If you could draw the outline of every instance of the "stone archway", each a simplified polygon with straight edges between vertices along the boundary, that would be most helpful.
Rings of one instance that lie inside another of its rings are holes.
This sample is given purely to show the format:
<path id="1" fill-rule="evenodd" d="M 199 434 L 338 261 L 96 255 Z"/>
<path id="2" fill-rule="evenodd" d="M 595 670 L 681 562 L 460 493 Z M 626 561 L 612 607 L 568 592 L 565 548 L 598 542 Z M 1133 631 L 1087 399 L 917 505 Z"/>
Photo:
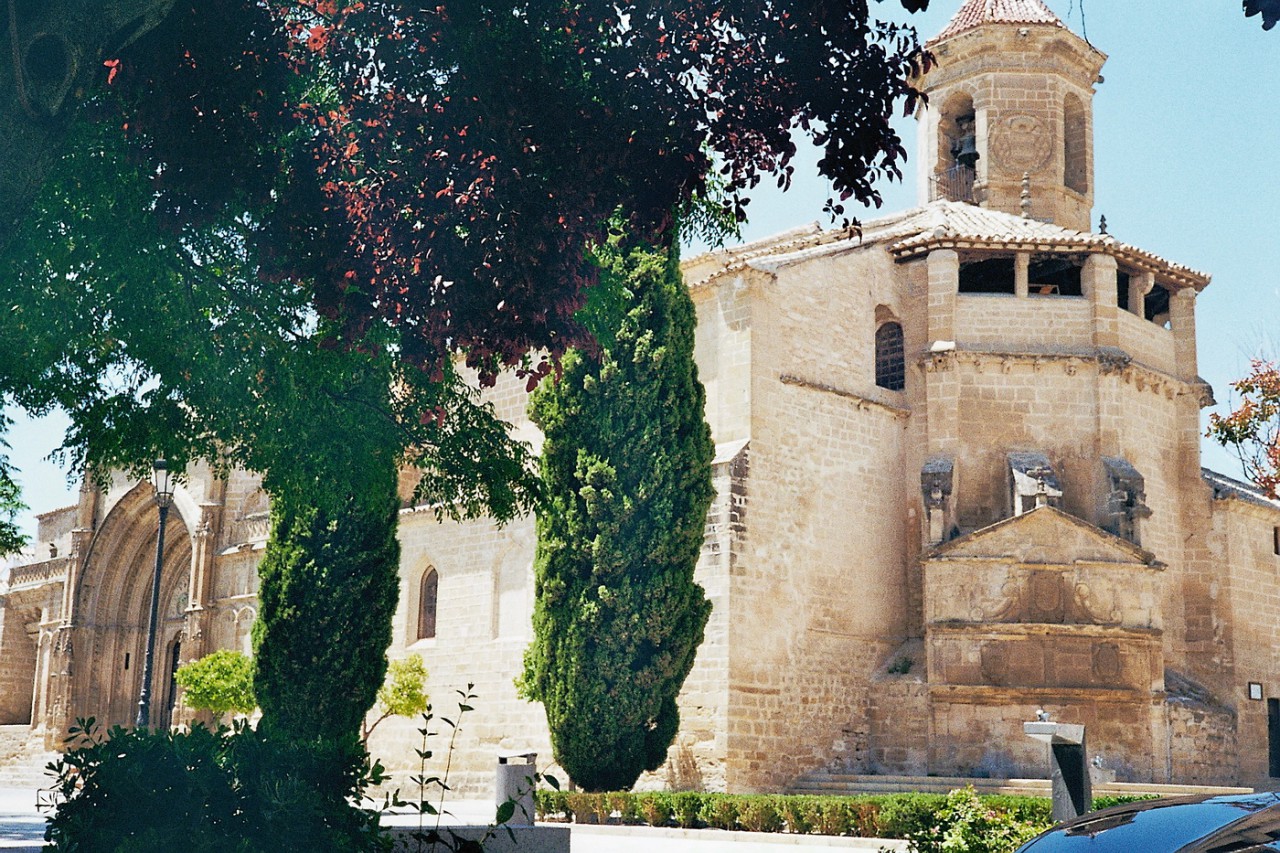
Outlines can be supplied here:
<path id="1" fill-rule="evenodd" d="M 132 725 L 136 717 L 143 668 L 158 524 L 150 483 L 140 483 L 119 501 L 108 514 L 96 534 L 75 592 L 73 620 L 76 631 L 70 708 L 71 718 L 94 715 L 103 726 Z M 159 723 L 168 716 L 157 714 L 170 683 L 168 652 L 183 630 L 193 549 L 187 523 L 176 504 L 169 511 L 161 573 L 160 604 L 151 685 L 153 720 Z"/>

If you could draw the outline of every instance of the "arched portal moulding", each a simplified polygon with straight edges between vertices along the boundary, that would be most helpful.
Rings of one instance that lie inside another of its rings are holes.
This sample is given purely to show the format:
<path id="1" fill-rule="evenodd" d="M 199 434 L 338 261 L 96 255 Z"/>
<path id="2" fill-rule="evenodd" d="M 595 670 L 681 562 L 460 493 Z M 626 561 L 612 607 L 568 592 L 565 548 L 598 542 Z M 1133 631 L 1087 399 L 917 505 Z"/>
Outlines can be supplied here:
<path id="1" fill-rule="evenodd" d="M 58 709 L 61 719 L 50 721 L 62 732 L 77 717 L 93 715 L 105 726 L 133 723 L 143 667 L 158 523 L 151 484 L 143 481 L 127 492 L 106 515 L 92 539 L 73 589 L 67 623 L 73 637 L 64 669 L 69 680 L 66 703 Z M 151 696 L 163 696 L 170 677 L 164 663 L 164 649 L 183 628 L 186 597 L 191 587 L 192 535 L 189 519 L 200 518 L 198 505 L 179 487 L 168 515 L 161 575 L 160 609 Z"/>

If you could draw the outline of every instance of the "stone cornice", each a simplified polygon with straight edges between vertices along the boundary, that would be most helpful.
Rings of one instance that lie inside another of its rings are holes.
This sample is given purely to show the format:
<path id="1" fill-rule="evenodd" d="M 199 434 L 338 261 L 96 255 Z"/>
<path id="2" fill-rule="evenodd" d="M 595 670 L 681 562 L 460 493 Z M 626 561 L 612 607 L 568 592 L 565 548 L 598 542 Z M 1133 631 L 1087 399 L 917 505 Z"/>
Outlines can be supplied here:
<path id="1" fill-rule="evenodd" d="M 917 364 L 926 374 L 951 370 L 957 364 L 975 365 L 981 373 L 989 366 L 995 365 L 1003 372 L 1008 372 L 1014 365 L 1030 363 L 1036 372 L 1049 365 L 1060 366 L 1067 375 L 1075 375 L 1083 365 L 1096 366 L 1101 375 L 1116 375 L 1128 384 L 1140 391 L 1150 390 L 1171 400 L 1176 396 L 1185 395 L 1195 397 L 1202 408 L 1213 404 L 1211 393 L 1206 396 L 1207 386 L 1203 381 L 1186 382 L 1160 370 L 1136 361 L 1124 351 L 1108 347 L 1090 351 L 1070 352 L 1042 352 L 970 349 L 953 349 L 923 352 L 917 359 Z"/>
<path id="2" fill-rule="evenodd" d="M 1063 637 L 1067 636 L 1088 637 L 1104 639 L 1156 640 L 1163 635 L 1163 629 L 1109 624 L 1036 623 L 1002 622 L 985 621 L 977 622 L 946 621 L 928 623 L 927 631 L 931 636 L 942 635 L 960 635 L 994 640 L 1008 638 L 1039 636 Z"/>
<path id="3" fill-rule="evenodd" d="M 854 402 L 858 409 L 872 409 L 884 411 L 899 419 L 908 419 L 912 413 L 910 409 L 893 405 L 864 397 L 856 393 L 827 384 L 804 379 L 793 375 L 784 373 L 779 375 L 779 381 L 785 384 L 801 387 L 834 395 Z"/>

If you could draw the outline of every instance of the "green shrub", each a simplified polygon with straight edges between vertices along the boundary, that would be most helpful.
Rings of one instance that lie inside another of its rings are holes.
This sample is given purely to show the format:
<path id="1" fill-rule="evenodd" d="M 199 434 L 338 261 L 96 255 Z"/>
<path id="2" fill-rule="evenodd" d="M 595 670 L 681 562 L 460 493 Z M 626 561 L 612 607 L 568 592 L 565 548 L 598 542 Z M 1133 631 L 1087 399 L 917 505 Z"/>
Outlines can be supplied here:
<path id="1" fill-rule="evenodd" d="M 736 828 L 740 803 L 749 798 L 717 794 L 708 794 L 704 796 L 700 813 L 700 820 L 709 827 L 725 830 L 732 830 Z"/>
<path id="2" fill-rule="evenodd" d="M 607 812 L 603 811 L 608 807 L 603 803 L 604 795 L 595 793 L 579 791 L 568 792 L 566 801 L 568 810 L 572 812 L 572 820 L 579 823 L 602 823 L 607 822 Z"/>
<path id="3" fill-rule="evenodd" d="M 813 831 L 815 812 L 814 803 L 815 797 L 803 795 L 781 797 L 779 809 L 789 832 L 797 834 L 807 834 Z"/>
<path id="4" fill-rule="evenodd" d="M 220 649 L 198 660 L 180 666 L 174 674 L 174 681 L 183 688 L 183 702 L 192 709 L 209 711 L 217 722 L 228 712 L 248 715 L 257 707 L 253 691 L 253 663 L 249 657 L 238 651 Z"/>
<path id="5" fill-rule="evenodd" d="M 851 821 L 850 834 L 857 837 L 881 837 L 881 805 L 878 801 L 867 798 L 857 798 L 847 803 Z"/>
<path id="6" fill-rule="evenodd" d="M 568 806 L 567 798 L 569 792 L 556 789 L 537 789 L 535 793 L 535 805 L 536 813 L 539 819 L 572 821 L 574 816 L 572 811 Z"/>
<path id="7" fill-rule="evenodd" d="M 90 718 L 70 730 L 79 740 L 56 764 L 58 803 L 46 829 L 51 851 L 107 851 L 111 853 L 164 853 L 175 850 L 193 853 L 278 853 L 282 839 L 288 839 L 292 849 L 357 852 L 389 850 L 390 842 L 380 834 L 378 812 L 354 807 L 368 785 L 381 781 L 381 767 L 370 768 L 362 752 L 297 748 L 291 743 L 272 741 L 245 725 L 215 731 L 198 724 L 187 732 L 112 729 L 104 737 Z"/>
<path id="8" fill-rule="evenodd" d="M 1133 802 L 1152 799 L 1158 799 L 1158 795 L 1145 795 L 1141 796 L 1127 795 L 1116 795 L 1114 796 L 1098 796 L 1093 799 L 1093 810 L 1099 810 L 1117 805 Z M 1051 813 L 1051 803 L 1046 808 Z"/>
<path id="9" fill-rule="evenodd" d="M 624 825 L 634 825 L 639 822 L 637 801 L 635 796 L 629 792 L 614 792 L 606 795 L 606 799 L 611 812 L 616 811 L 619 815 L 620 822 Z"/>
<path id="10" fill-rule="evenodd" d="M 1052 803 L 1050 799 L 1039 797 L 1004 795 L 986 795 L 981 797 L 983 804 L 996 811 L 1002 812 L 1019 821 L 1043 823 L 1047 825 L 1052 824 Z"/>
<path id="11" fill-rule="evenodd" d="M 782 831 L 784 819 L 781 813 L 779 798 L 768 796 L 752 796 L 738 798 L 738 822 L 745 831 L 773 833 Z"/>
<path id="12" fill-rule="evenodd" d="M 671 802 L 672 816 L 679 827 L 686 828 L 697 828 L 699 824 L 699 814 L 702 803 L 702 795 L 697 792 L 676 792 L 671 795 Z"/>
<path id="13" fill-rule="evenodd" d="M 1047 827 L 1047 824 L 1033 823 L 1019 819 L 1008 811 L 999 811 L 982 801 L 971 786 L 955 790 L 946 795 L 943 805 L 935 812 L 933 825 L 917 828 L 905 836 L 911 843 L 912 850 L 921 853 L 1010 853 L 1019 845 Z"/>
<path id="14" fill-rule="evenodd" d="M 817 834 L 835 836 L 844 836 L 853 834 L 854 818 L 848 799 L 835 797 L 823 797 L 818 800 L 814 825 Z"/>
<path id="15" fill-rule="evenodd" d="M 670 795 L 659 792 L 653 792 L 640 795 L 638 805 L 639 814 L 647 825 L 654 827 L 663 827 L 668 825 L 671 819 L 673 811 Z"/>
<path id="16" fill-rule="evenodd" d="M 887 838 L 909 838 L 914 834 L 926 832 L 936 824 L 936 814 L 945 805 L 945 795 L 910 793 L 879 798 L 879 831 Z"/>

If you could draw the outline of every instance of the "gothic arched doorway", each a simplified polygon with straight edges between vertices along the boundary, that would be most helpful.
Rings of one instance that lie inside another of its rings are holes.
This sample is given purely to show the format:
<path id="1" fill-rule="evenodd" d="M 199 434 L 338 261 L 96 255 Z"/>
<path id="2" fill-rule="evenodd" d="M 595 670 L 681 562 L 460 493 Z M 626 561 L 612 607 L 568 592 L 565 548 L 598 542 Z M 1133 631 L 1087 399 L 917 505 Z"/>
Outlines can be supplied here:
<path id="1" fill-rule="evenodd" d="M 70 717 L 93 716 L 105 727 L 135 723 L 143 670 L 159 515 L 152 499 L 152 486 L 144 482 L 135 487 L 110 510 L 95 536 L 75 594 L 72 622 L 75 627 Z M 159 616 L 151 682 L 152 720 L 157 725 L 168 725 L 172 651 L 176 652 L 186 610 L 192 550 L 186 523 L 176 505 L 169 511 L 162 562 Z"/>

